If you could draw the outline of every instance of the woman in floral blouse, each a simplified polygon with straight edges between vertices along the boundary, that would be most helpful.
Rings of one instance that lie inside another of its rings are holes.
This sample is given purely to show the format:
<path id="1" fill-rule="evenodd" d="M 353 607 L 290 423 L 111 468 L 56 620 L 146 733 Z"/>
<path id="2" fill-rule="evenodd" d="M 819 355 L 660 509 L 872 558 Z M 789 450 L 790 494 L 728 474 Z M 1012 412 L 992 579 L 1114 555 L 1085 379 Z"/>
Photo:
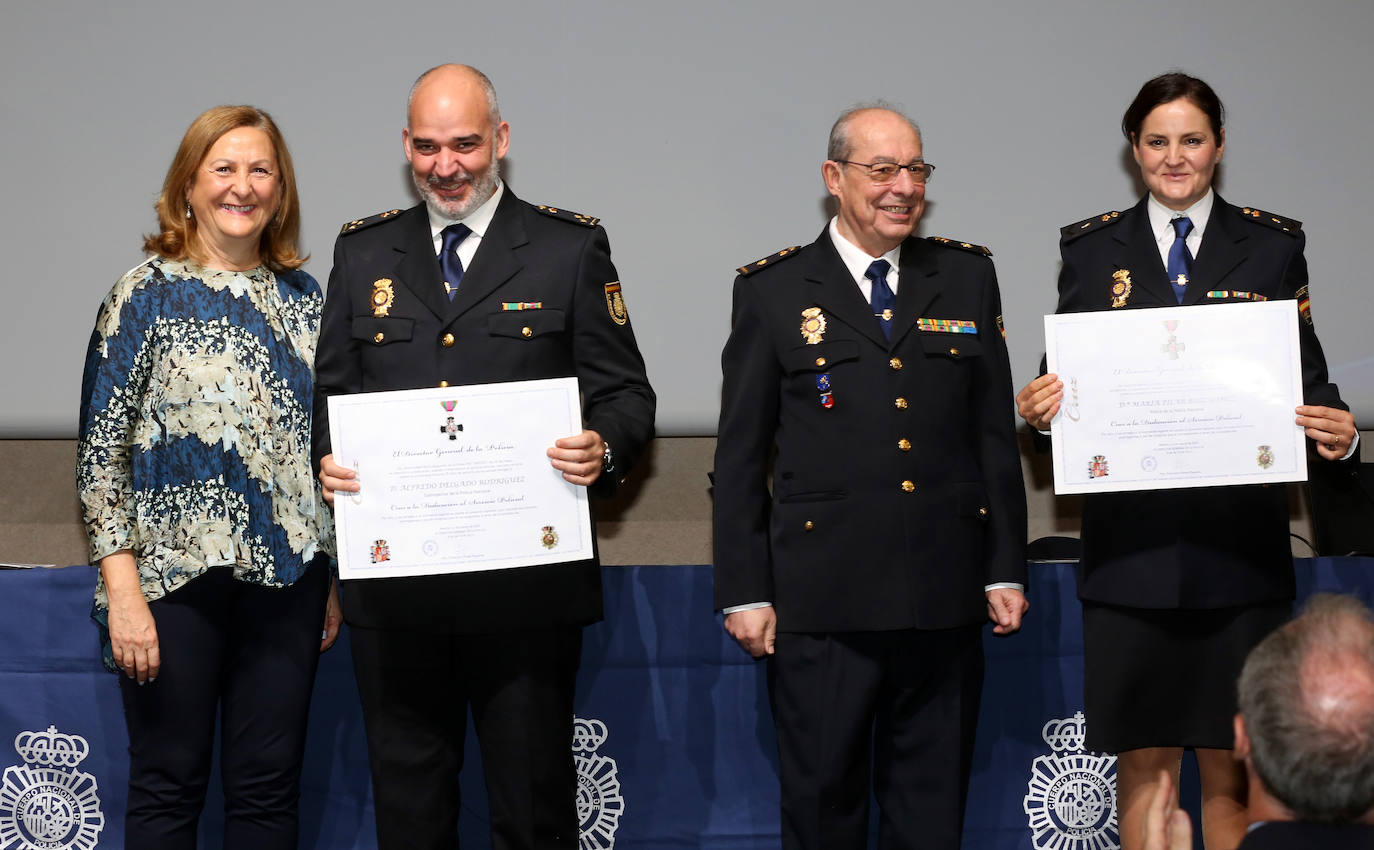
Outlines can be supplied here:
<path id="1" fill-rule="evenodd" d="M 121 277 L 100 307 L 84 366 L 77 475 L 93 563 L 100 566 L 92 615 L 102 630 L 105 666 L 120 672 L 131 759 L 125 843 L 130 848 L 193 848 L 210 770 L 216 712 L 220 711 L 226 848 L 295 848 L 300 769 L 311 689 L 319 653 L 333 643 L 340 619 L 325 551 L 331 526 L 310 466 L 313 361 L 322 300 L 317 282 L 298 267 L 299 207 L 290 156 L 273 119 L 253 107 L 226 105 L 201 114 L 187 130 L 155 204 L 161 230 L 143 242 L 152 257 Z"/>

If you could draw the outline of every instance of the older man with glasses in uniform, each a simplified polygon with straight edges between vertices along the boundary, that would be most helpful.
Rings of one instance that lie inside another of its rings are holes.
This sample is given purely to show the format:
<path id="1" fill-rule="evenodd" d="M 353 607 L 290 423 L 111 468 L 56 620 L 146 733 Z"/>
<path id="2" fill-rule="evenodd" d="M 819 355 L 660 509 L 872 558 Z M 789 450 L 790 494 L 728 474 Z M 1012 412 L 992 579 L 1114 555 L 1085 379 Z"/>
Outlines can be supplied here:
<path id="1" fill-rule="evenodd" d="M 871 783 L 881 811 L 880 847 L 958 848 L 983 676 L 981 624 L 991 619 L 998 635 L 1016 631 L 1028 606 L 1024 597 L 1026 512 L 998 287 L 988 249 L 960 241 L 914 238 L 933 166 L 924 160 L 921 133 L 911 120 L 882 104 L 847 110 L 833 126 L 822 175 L 838 211 L 814 243 L 781 251 L 738 270 L 731 333 L 722 356 L 724 382 L 715 466 L 715 605 L 725 613 L 725 629 L 754 657 L 766 657 L 780 755 L 783 848 L 865 848 Z"/>

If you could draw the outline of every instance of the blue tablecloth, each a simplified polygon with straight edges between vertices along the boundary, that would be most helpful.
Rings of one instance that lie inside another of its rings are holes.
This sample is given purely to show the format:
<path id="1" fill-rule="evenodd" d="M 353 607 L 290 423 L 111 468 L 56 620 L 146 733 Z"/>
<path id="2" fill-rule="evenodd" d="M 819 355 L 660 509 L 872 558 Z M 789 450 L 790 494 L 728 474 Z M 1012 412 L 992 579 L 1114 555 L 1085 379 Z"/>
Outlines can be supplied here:
<path id="1" fill-rule="evenodd" d="M 751 850 L 778 847 L 778 794 L 775 746 L 762 667 L 749 659 L 725 636 L 711 610 L 711 570 L 704 566 L 606 567 L 606 621 L 587 629 L 576 704 L 584 850 L 690 848 Z M 28 850 L 33 835 L 46 834 L 53 849 L 121 848 L 128 748 L 115 678 L 99 667 L 95 628 L 87 618 L 95 572 L 87 566 L 63 569 L 0 572 L 0 830 L 0 847 Z M 1029 590 L 1033 607 L 1020 635 L 999 639 L 986 632 L 987 670 L 964 847 L 969 849 L 1068 850 L 1114 847 L 1112 757 L 1081 751 L 1082 654 L 1080 613 L 1070 565 L 1033 565 Z M 363 730 L 344 632 L 340 645 L 325 656 L 317 679 L 304 777 L 301 847 L 335 850 L 375 847 Z M 1370 559 L 1298 560 L 1300 597 L 1317 590 L 1349 591 L 1374 600 L 1374 560 Z M 474 741 L 464 773 L 463 847 L 487 848 L 485 797 Z M 219 805 L 214 788 L 201 826 L 208 837 L 218 833 Z"/>

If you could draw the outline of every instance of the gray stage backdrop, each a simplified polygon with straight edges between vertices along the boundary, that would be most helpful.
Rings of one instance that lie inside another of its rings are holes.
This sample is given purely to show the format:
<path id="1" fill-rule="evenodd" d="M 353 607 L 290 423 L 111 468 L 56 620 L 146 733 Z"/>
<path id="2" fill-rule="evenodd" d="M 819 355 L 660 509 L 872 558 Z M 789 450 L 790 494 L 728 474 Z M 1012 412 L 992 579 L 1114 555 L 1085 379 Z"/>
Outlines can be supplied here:
<path id="1" fill-rule="evenodd" d="M 779 249 L 814 239 L 828 219 L 820 172 L 828 126 L 838 111 L 858 100 L 882 97 L 910 111 L 924 127 L 927 158 L 938 166 L 921 232 L 989 245 L 996 254 L 1016 383 L 1033 378 L 1043 347 L 1041 316 L 1054 308 L 1059 226 L 1133 203 L 1141 189 L 1118 128 L 1121 113 L 1145 78 L 1177 66 L 1211 81 L 1229 108 L 1228 145 L 1219 179 L 1224 197 L 1305 221 L 1314 316 L 1336 379 L 1366 428 L 1374 421 L 1374 329 L 1370 314 L 1369 208 L 1374 188 L 1369 142 L 1374 136 L 1374 3 L 1369 0 L 1160 0 L 1126 3 L 1049 0 L 1022 2 L 689 2 L 378 2 L 374 0 L 93 3 L 68 0 L 4 0 L 0 5 L 4 272 L 0 290 L 0 437 L 69 437 L 75 434 L 82 358 L 98 303 L 121 273 L 141 261 L 140 236 L 153 225 L 151 203 L 184 128 L 198 111 L 219 103 L 253 103 L 277 117 L 297 161 L 310 273 L 327 281 L 335 235 L 342 222 L 413 203 L 400 143 L 405 93 L 418 72 L 443 61 L 468 61 L 492 76 L 513 132 L 506 178 L 521 197 L 599 216 L 608 230 L 630 312 L 660 400 L 660 434 L 713 434 L 719 399 L 719 353 L 728 329 L 733 269 Z"/>

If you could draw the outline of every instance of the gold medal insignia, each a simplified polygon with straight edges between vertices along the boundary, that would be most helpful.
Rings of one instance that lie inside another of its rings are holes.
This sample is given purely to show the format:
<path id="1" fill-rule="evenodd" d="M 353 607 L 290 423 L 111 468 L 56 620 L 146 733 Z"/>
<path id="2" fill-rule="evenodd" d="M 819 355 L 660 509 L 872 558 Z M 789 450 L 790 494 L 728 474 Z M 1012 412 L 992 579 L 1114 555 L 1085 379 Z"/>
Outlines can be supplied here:
<path id="1" fill-rule="evenodd" d="M 1132 290 L 1132 283 L 1129 269 L 1119 269 L 1112 274 L 1114 282 L 1111 291 L 1112 297 L 1111 308 L 1125 307 Z"/>
<path id="2" fill-rule="evenodd" d="M 604 284 L 605 297 L 609 315 L 616 324 L 622 326 L 628 323 L 628 315 L 621 291 L 621 286 L 618 281 Z"/>
<path id="3" fill-rule="evenodd" d="M 826 318 L 819 307 L 811 307 L 802 311 L 802 321 L 800 327 L 800 331 L 805 340 L 806 344 L 817 344 L 821 342 L 826 329 Z"/>
<path id="4" fill-rule="evenodd" d="M 389 315 L 389 310 L 393 303 L 394 299 L 393 283 L 391 279 L 383 278 L 374 281 L 371 302 L 374 317 L 385 317 Z"/>

